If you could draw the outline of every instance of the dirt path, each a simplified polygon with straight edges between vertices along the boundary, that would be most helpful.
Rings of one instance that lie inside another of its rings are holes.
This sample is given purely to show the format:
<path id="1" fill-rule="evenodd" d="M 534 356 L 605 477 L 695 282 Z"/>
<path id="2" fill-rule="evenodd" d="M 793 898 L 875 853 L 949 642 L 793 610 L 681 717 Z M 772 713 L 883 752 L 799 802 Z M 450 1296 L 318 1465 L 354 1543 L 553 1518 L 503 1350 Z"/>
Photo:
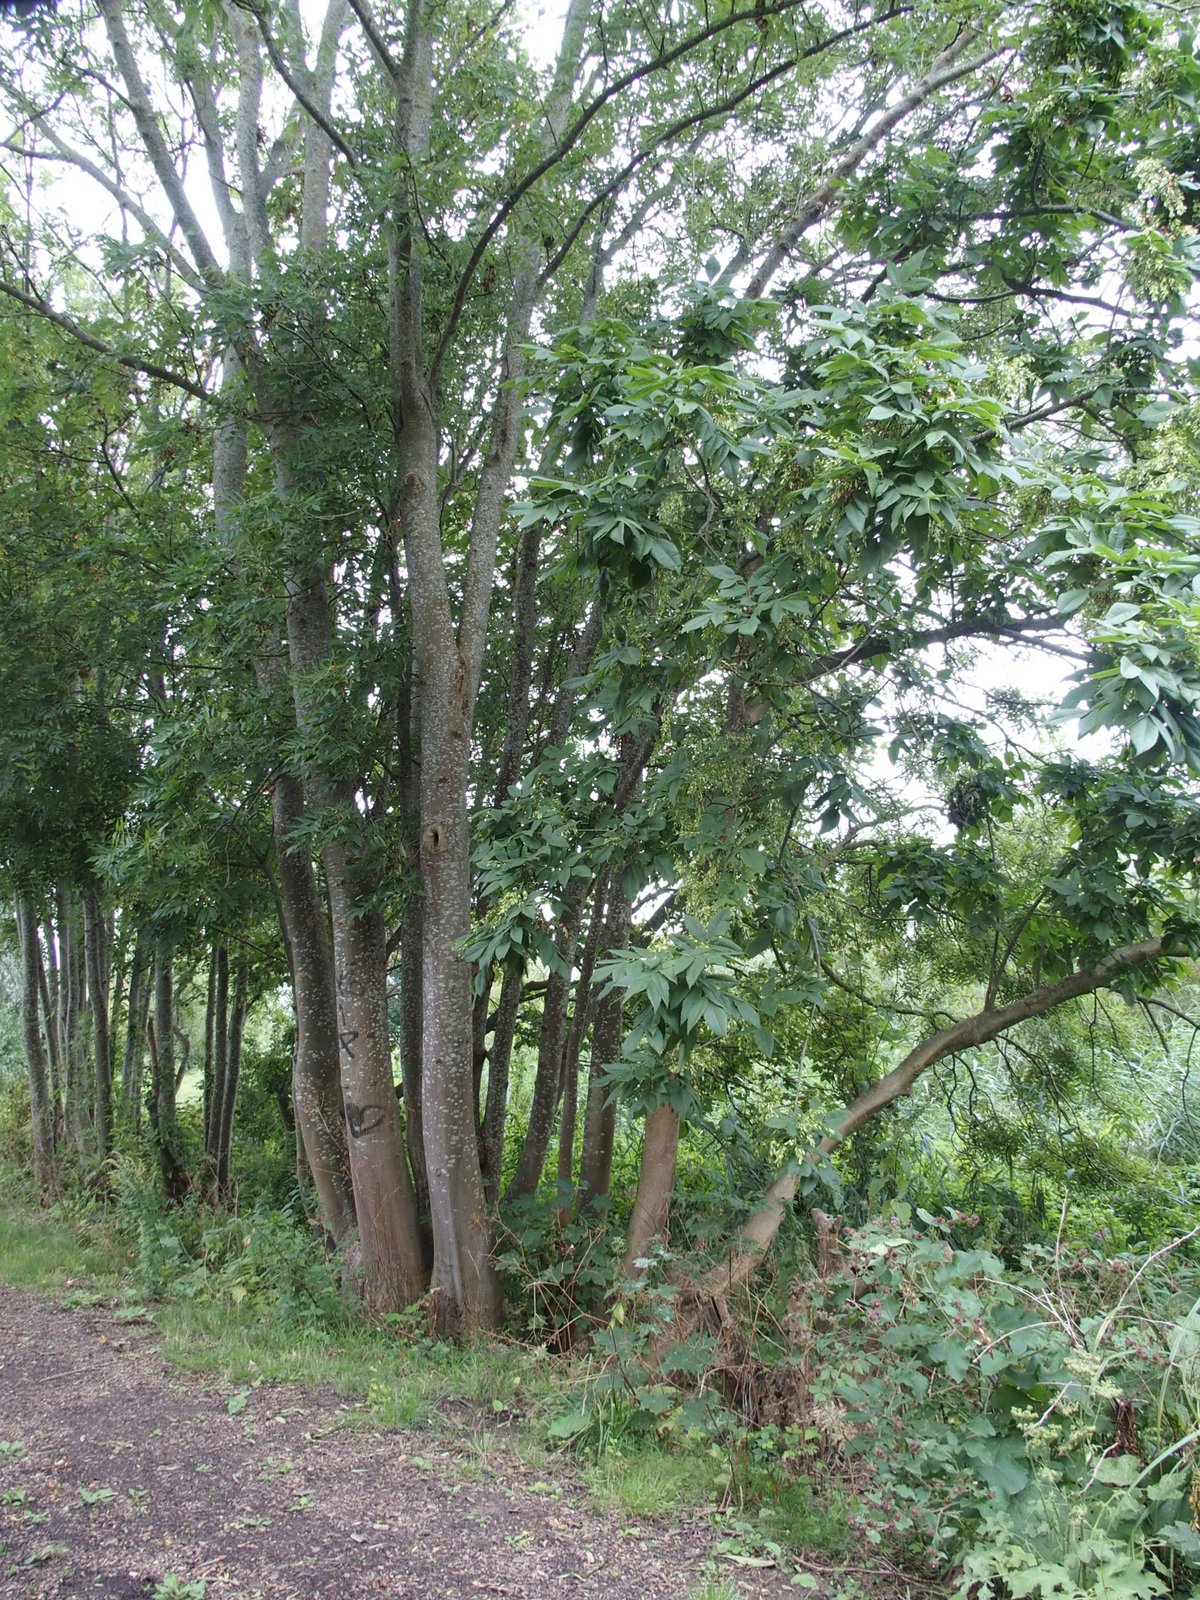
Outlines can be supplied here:
<path id="1" fill-rule="evenodd" d="M 698 1589 L 712 1536 L 703 1524 L 627 1526 L 582 1505 L 566 1472 L 539 1483 L 502 1446 L 479 1457 L 439 1435 L 347 1429 L 346 1408 L 335 1396 L 265 1385 L 239 1400 L 176 1373 L 163 1362 L 152 1329 L 127 1327 L 105 1310 L 63 1310 L 42 1297 L 0 1287 L 0 1596 L 148 1600 L 172 1573 L 180 1600 L 200 1592 L 182 1587 L 204 1579 L 206 1600 L 306 1600 L 384 1596 L 407 1600 L 505 1596 L 544 1600 L 683 1600 Z M 728 1575 L 759 1600 L 796 1592 L 782 1572 Z"/>

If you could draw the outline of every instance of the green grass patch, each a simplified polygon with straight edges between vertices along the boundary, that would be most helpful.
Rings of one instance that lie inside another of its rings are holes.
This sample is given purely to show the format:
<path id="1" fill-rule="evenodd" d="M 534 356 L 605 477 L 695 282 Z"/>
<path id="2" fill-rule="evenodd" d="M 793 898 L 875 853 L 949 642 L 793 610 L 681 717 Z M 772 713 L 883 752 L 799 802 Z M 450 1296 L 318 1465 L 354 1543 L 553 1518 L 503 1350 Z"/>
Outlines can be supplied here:
<path id="1" fill-rule="evenodd" d="M 590 1496 L 602 1507 L 633 1518 L 649 1518 L 713 1503 L 721 1487 L 721 1468 L 711 1457 L 699 1452 L 676 1452 L 646 1444 L 626 1454 L 607 1454 L 584 1472 Z"/>
<path id="2" fill-rule="evenodd" d="M 558 1379 L 544 1361 L 517 1346 L 481 1344 L 460 1347 L 419 1340 L 404 1345 L 393 1332 L 348 1323 L 336 1328 L 290 1326 L 245 1308 L 222 1304 L 167 1301 L 155 1309 L 154 1319 L 162 1335 L 164 1356 L 180 1369 L 212 1376 L 224 1383 L 284 1382 L 306 1387 L 327 1387 L 350 1399 L 365 1402 L 364 1421 L 380 1428 L 442 1425 L 453 1421 L 453 1407 L 462 1405 L 472 1426 L 483 1416 L 538 1408 L 543 1397 L 558 1390 Z"/>
<path id="3" fill-rule="evenodd" d="M 820 1553 L 838 1557 L 848 1554 L 851 1546 L 845 1505 L 839 1496 L 822 1499 L 815 1496 L 811 1482 L 804 1478 L 787 1478 L 763 1470 L 755 1474 L 755 1481 L 746 1488 L 743 1504 L 727 1513 L 724 1520 L 734 1538 L 740 1536 L 752 1544 L 756 1542 L 788 1552 Z"/>
<path id="4" fill-rule="evenodd" d="M 24 1212 L 6 1207 L 0 1214 L 0 1280 L 14 1287 L 53 1290 L 84 1281 L 96 1288 L 114 1288 L 129 1269 L 129 1253 L 102 1222 L 67 1220 L 54 1210 Z"/>

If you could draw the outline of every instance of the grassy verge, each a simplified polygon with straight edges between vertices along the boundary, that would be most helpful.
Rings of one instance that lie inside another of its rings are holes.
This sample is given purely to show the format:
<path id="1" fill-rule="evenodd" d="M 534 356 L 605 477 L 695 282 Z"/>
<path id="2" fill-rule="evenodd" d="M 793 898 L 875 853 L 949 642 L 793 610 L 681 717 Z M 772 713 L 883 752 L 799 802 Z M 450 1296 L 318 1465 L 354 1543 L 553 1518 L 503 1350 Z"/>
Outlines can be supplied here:
<path id="1" fill-rule="evenodd" d="M 275 1382 L 332 1390 L 353 1405 L 346 1422 L 372 1427 L 427 1430 L 456 1440 L 456 1469 L 468 1476 L 493 1474 L 516 1456 L 526 1469 L 572 1491 L 562 1480 L 563 1449 L 546 1433 L 549 1421 L 563 1412 L 584 1384 L 584 1368 L 499 1339 L 458 1347 L 424 1338 L 418 1321 L 383 1329 L 345 1318 L 303 1320 L 273 1315 L 249 1304 L 192 1293 L 146 1302 L 137 1283 L 137 1252 L 113 1215 L 97 1207 L 38 1209 L 11 1184 L 0 1200 L 0 1283 L 57 1294 L 67 1304 L 109 1300 L 150 1317 L 161 1336 L 163 1355 L 177 1368 L 232 1386 Z M 720 1453 L 697 1442 L 670 1448 L 650 1433 L 626 1437 L 572 1459 L 572 1478 L 599 1508 L 633 1520 L 711 1510 L 728 1501 L 729 1470 Z M 845 1518 L 815 1505 L 807 1485 L 765 1486 L 718 1518 L 718 1530 L 733 1554 L 811 1548 L 835 1553 L 845 1546 Z"/>

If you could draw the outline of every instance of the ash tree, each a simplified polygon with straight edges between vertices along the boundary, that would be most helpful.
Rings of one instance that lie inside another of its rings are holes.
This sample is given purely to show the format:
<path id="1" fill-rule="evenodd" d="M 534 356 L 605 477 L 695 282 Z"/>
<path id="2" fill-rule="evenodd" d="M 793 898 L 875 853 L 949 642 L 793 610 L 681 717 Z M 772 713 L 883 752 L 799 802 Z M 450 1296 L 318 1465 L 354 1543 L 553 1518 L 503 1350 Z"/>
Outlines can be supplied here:
<path id="1" fill-rule="evenodd" d="M 1178 345 L 1195 266 L 1195 55 L 1175 13 L 1147 5 L 680 5 L 661 15 L 598 0 L 570 4 L 551 65 L 537 67 L 514 19 L 464 4 L 376 12 L 365 0 L 334 0 L 315 23 L 295 3 L 165 5 L 100 0 L 98 19 L 62 8 L 27 27 L 3 68 L 8 157 L 89 187 L 93 230 L 55 185 L 31 189 L 1 288 L 23 313 L 86 346 L 149 412 L 169 393 L 207 445 L 210 491 L 192 526 L 223 572 L 212 640 L 262 709 L 254 761 L 268 766 L 277 880 L 297 1017 L 297 1118 L 330 1233 L 358 1223 L 368 1301 L 386 1311 L 431 1288 L 440 1327 L 471 1332 L 502 1315 L 488 1216 L 506 1175 L 516 1196 L 537 1186 L 558 1127 L 558 1170 L 590 1195 L 605 1192 L 612 1155 L 613 1067 L 655 1119 L 651 1166 L 667 1164 L 689 1097 L 662 1079 L 664 1052 L 682 1069 L 699 1040 L 786 1014 L 841 976 L 821 929 L 822 904 L 852 870 L 876 902 L 994 928 L 979 1005 L 858 1096 L 827 1136 L 836 1143 L 931 1062 L 1096 986 L 1161 971 L 1189 948 L 1186 770 L 1196 762 L 1193 378 Z M 965 710 L 954 694 L 964 650 L 1065 653 L 1085 727 L 1115 729 L 1113 753 L 1092 765 L 1047 754 L 1013 693 Z M 1069 817 L 1063 858 L 1041 889 L 1009 880 L 987 834 L 1027 815 L 1037 795 Z M 508 1061 L 520 1018 L 536 1020 L 539 1058 L 528 1127 L 506 1128 Z M 940 786 L 959 834 L 952 841 L 906 818 L 905 761 Z M 1133 785 L 1131 833 L 1096 832 L 1087 807 Z M 750 1262 L 795 1190 L 785 1174 L 736 1259 Z M 661 1231 L 664 1185 L 649 1172 L 639 1231 Z M 388 1027 L 389 966 L 399 971 L 398 1038 Z M 403 1116 L 393 1093 L 392 1046 L 402 1057 Z M 353 1196 L 335 1176 L 346 1135 Z"/>

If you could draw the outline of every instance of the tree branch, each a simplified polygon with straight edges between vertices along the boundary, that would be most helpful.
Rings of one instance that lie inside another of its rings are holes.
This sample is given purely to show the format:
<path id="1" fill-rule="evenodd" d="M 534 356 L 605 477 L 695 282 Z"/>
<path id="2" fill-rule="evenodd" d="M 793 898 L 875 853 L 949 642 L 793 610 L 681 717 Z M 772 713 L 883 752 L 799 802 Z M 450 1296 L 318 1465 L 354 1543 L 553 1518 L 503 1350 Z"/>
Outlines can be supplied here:
<path id="1" fill-rule="evenodd" d="M 55 311 L 42 297 L 26 292 L 8 280 L 0 279 L 0 292 L 19 302 L 68 333 L 83 346 L 117 361 L 126 368 L 160 380 L 204 400 L 211 398 L 209 391 L 200 384 L 179 373 L 143 358 L 122 352 L 85 329 L 66 313 Z"/>
<path id="2" fill-rule="evenodd" d="M 991 50 L 965 63 L 958 60 L 965 49 L 977 39 L 980 30 L 972 27 L 964 32 L 939 56 L 932 71 L 850 147 L 834 165 L 823 183 L 802 201 L 748 283 L 745 292 L 747 298 L 761 298 L 777 270 L 794 249 L 803 233 L 831 207 L 840 186 L 895 127 L 939 90 L 982 69 L 1004 53 L 1002 49 Z M 750 250 L 743 246 L 723 272 L 719 281 L 726 284 L 749 260 Z"/>
<path id="3" fill-rule="evenodd" d="M 661 71 L 730 28 L 749 21 L 759 25 L 770 18 L 803 6 L 806 0 L 779 0 L 775 3 L 737 11 L 687 37 L 679 43 L 616 78 L 583 109 L 548 154 L 523 176 L 499 205 L 476 242 L 457 285 L 443 335 L 435 354 L 434 371 L 442 360 L 463 313 L 467 292 L 490 244 L 526 194 L 576 146 L 601 109 L 634 84 Z M 877 26 L 908 13 L 909 4 L 896 4 L 878 15 L 840 29 L 799 53 L 792 62 L 793 67 Z"/>
<path id="4" fill-rule="evenodd" d="M 192 252 L 196 265 L 204 279 L 213 285 L 221 285 L 224 274 L 191 205 L 155 114 L 127 34 L 120 0 L 98 0 L 98 8 L 105 23 L 114 58 L 125 84 L 128 102 L 146 152 L 167 200 Z"/>
<path id="5" fill-rule="evenodd" d="M 1041 987 L 996 1010 L 981 1011 L 935 1032 L 912 1050 L 896 1068 L 872 1084 L 834 1119 L 833 1129 L 808 1154 L 809 1161 L 826 1157 L 868 1121 L 909 1092 L 927 1069 L 948 1056 L 987 1043 L 1022 1022 L 1110 984 L 1114 979 L 1173 953 L 1164 937 L 1152 937 L 1116 950 L 1089 967 L 1080 969 L 1055 983 Z M 767 1188 L 760 1206 L 741 1227 L 736 1250 L 727 1261 L 707 1274 L 696 1291 L 696 1300 L 721 1296 L 747 1282 L 775 1236 L 797 1191 L 799 1172 L 787 1172 Z"/>
<path id="6" fill-rule="evenodd" d="M 290 68 L 271 33 L 267 21 L 265 9 L 260 3 L 247 7 L 252 10 L 270 60 L 287 87 L 304 110 L 346 160 L 352 171 L 357 171 L 358 163 L 356 155 L 332 122 L 315 102 L 308 88 L 300 83 L 298 74 Z"/>

